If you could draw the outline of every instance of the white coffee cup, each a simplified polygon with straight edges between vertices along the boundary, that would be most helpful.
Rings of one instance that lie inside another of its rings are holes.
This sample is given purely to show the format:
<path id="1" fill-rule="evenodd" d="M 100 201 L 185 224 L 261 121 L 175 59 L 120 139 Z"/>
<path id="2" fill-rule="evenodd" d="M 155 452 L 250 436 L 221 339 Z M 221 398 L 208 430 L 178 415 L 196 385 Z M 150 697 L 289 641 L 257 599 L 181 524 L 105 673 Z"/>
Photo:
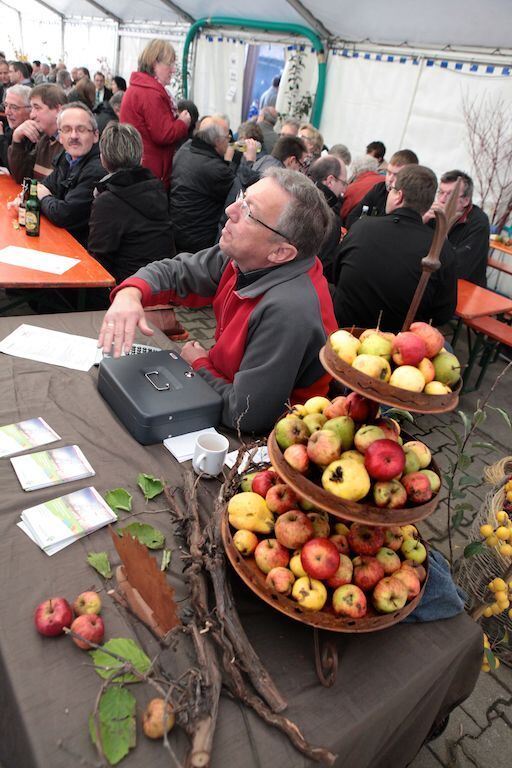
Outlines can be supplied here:
<path id="1" fill-rule="evenodd" d="M 197 437 L 194 453 L 193 462 L 193 468 L 197 474 L 203 474 L 212 477 L 217 476 L 222 470 L 229 446 L 229 442 L 227 438 L 221 434 L 203 433 Z"/>

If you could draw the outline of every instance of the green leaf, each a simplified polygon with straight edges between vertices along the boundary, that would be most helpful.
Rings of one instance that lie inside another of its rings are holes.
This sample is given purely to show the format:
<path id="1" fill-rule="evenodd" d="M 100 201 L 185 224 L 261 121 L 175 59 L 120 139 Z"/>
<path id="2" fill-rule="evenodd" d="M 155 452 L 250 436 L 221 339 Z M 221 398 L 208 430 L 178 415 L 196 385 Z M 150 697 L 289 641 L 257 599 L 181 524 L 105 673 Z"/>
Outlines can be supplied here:
<path id="1" fill-rule="evenodd" d="M 453 499 L 460 499 L 465 498 L 465 494 L 466 495 L 463 491 L 457 489 L 451 493 Z"/>
<path id="2" fill-rule="evenodd" d="M 138 522 L 133 522 L 127 526 L 118 530 L 118 533 L 122 536 L 125 532 L 135 538 L 150 549 L 161 549 L 164 545 L 166 536 L 157 529 L 149 525 Z"/>
<path id="3" fill-rule="evenodd" d="M 166 571 L 169 567 L 171 560 L 171 554 L 172 554 L 170 549 L 164 549 L 162 553 L 162 556 L 160 568 L 161 571 Z"/>
<path id="4" fill-rule="evenodd" d="M 478 441 L 471 444 L 471 448 L 480 448 L 484 449 L 495 450 L 495 446 L 491 443 L 487 442 L 482 442 Z"/>
<path id="5" fill-rule="evenodd" d="M 467 454 L 463 453 L 461 453 L 458 459 L 457 468 L 461 470 L 462 471 L 466 469 L 470 466 L 472 462 L 472 458 Z"/>
<path id="6" fill-rule="evenodd" d="M 487 662 L 492 670 L 495 670 L 497 666 L 496 663 L 496 659 L 494 653 L 488 648 L 484 648 L 484 652 Z"/>
<path id="7" fill-rule="evenodd" d="M 89 552 L 87 556 L 87 563 L 106 579 L 112 578 L 113 575 L 107 552 Z"/>
<path id="8" fill-rule="evenodd" d="M 147 500 L 150 500 L 162 493 L 164 486 L 161 480 L 152 476 L 142 473 L 138 475 L 137 482 Z"/>
<path id="9" fill-rule="evenodd" d="M 507 424 L 510 429 L 512 429 L 512 423 L 509 415 L 506 411 L 501 408 L 493 406 L 486 406 L 494 410 L 500 414 Z"/>
<path id="10" fill-rule="evenodd" d="M 447 427 L 447 428 L 454 437 L 458 450 L 460 450 L 462 446 L 462 439 L 458 432 L 453 428 L 451 427 Z"/>
<path id="11" fill-rule="evenodd" d="M 129 492 L 122 488 L 117 488 L 106 492 L 105 497 L 107 504 L 114 510 L 121 510 L 130 512 L 132 508 L 132 496 Z"/>
<path id="12" fill-rule="evenodd" d="M 475 427 L 484 422 L 487 416 L 484 410 L 483 410 L 479 408 L 474 412 L 472 422 Z"/>
<path id="13" fill-rule="evenodd" d="M 480 479 L 473 476 L 468 475 L 464 475 L 459 482 L 459 484 L 461 487 L 469 485 L 477 485 L 481 483 Z"/>
<path id="14" fill-rule="evenodd" d="M 443 478 L 446 484 L 449 491 L 453 490 L 453 479 L 451 475 L 447 473 L 442 473 Z"/>
<path id="15" fill-rule="evenodd" d="M 133 640 L 125 638 L 115 638 L 107 641 L 102 647 L 122 658 L 124 661 L 115 658 L 101 649 L 94 650 L 89 652 L 93 660 L 98 675 L 105 679 L 109 679 L 122 667 L 124 662 L 130 662 L 136 670 L 142 674 L 147 674 L 150 668 L 151 664 L 150 660 L 142 650 Z M 116 682 L 139 682 L 138 677 L 128 672 L 115 678 Z"/>
<path id="16" fill-rule="evenodd" d="M 402 409 L 396 408 L 390 408 L 385 413 L 386 417 L 395 417 L 402 420 L 406 420 L 414 424 L 414 418 L 410 412 Z"/>
<path id="17" fill-rule="evenodd" d="M 115 765 L 123 759 L 136 744 L 136 721 L 135 717 L 136 703 L 135 697 L 123 687 L 117 686 L 111 686 L 101 696 L 98 709 L 99 728 L 102 748 L 106 758 L 111 765 Z M 89 730 L 92 742 L 97 745 L 97 723 L 92 713 L 89 717 Z"/>
<path id="18" fill-rule="evenodd" d="M 454 528 L 458 528 L 460 525 L 463 519 L 464 515 L 464 511 L 463 510 L 459 510 L 453 515 L 452 520 L 452 524 Z"/>
<path id="19" fill-rule="evenodd" d="M 455 507 L 455 511 L 463 510 L 473 510 L 475 506 L 467 502 L 463 503 L 457 504 Z"/>
<path id="20" fill-rule="evenodd" d="M 481 541 L 474 541 L 467 545 L 464 550 L 464 557 L 468 558 L 481 553 L 484 549 L 485 544 Z"/>

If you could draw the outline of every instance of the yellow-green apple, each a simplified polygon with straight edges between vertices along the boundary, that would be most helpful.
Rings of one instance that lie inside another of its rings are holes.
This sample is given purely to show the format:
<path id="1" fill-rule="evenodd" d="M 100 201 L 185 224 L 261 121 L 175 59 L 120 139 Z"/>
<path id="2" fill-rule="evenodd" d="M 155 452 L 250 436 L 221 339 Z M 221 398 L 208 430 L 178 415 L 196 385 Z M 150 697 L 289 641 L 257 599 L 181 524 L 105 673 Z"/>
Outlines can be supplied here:
<path id="1" fill-rule="evenodd" d="M 293 584 L 295 581 L 295 576 L 289 568 L 280 566 L 270 570 L 266 577 L 266 583 L 269 588 L 280 594 L 287 595 L 291 593 Z"/>
<path id="2" fill-rule="evenodd" d="M 334 530 L 336 534 L 341 534 L 347 536 L 350 529 L 349 525 L 343 522 L 337 522 L 334 526 Z"/>
<path id="3" fill-rule="evenodd" d="M 338 616 L 343 616 L 356 619 L 365 617 L 367 609 L 367 603 L 365 594 L 360 588 L 353 584 L 346 584 L 337 588 L 332 595 L 332 605 L 334 613 Z"/>
<path id="4" fill-rule="evenodd" d="M 299 416 L 297 417 L 303 418 L 308 413 L 304 405 L 302 404 L 297 403 L 292 406 L 290 413 L 287 415 Z"/>
<path id="5" fill-rule="evenodd" d="M 238 552 L 243 556 L 247 557 L 253 554 L 259 541 L 254 532 L 245 529 L 241 529 L 236 531 L 233 537 L 233 543 Z"/>
<path id="6" fill-rule="evenodd" d="M 90 643 L 101 644 L 104 636 L 104 623 L 102 617 L 96 614 L 83 614 L 74 619 L 70 627 L 71 631 L 82 637 L 72 637 L 74 643 L 80 648 L 84 650 L 88 650 L 92 648 Z"/>
<path id="7" fill-rule="evenodd" d="M 352 418 L 348 416 L 340 416 L 327 420 L 323 427 L 324 430 L 331 430 L 341 439 L 341 450 L 344 451 L 352 448 L 355 431 L 355 424 Z"/>
<path id="8" fill-rule="evenodd" d="M 278 483 L 269 489 L 265 498 L 266 504 L 269 510 L 277 515 L 280 515 L 298 506 L 298 498 L 296 493 L 291 487 L 284 483 Z"/>
<path id="9" fill-rule="evenodd" d="M 438 354 L 433 360 L 435 371 L 435 380 L 451 387 L 459 381 L 461 370 L 460 362 L 456 356 L 450 353 L 444 353 L 442 354 Z"/>
<path id="10" fill-rule="evenodd" d="M 391 418 L 387 417 L 381 417 L 374 421 L 374 424 L 383 430 L 385 438 L 398 442 L 398 439 L 400 435 L 400 429 L 399 425 L 397 421 Z"/>
<path id="11" fill-rule="evenodd" d="M 97 592 L 93 591 L 85 591 L 78 596 L 74 602 L 73 607 L 75 615 L 92 614 L 100 614 L 102 605 L 101 599 Z"/>
<path id="12" fill-rule="evenodd" d="M 43 602 L 37 606 L 34 615 L 34 621 L 37 631 L 44 636 L 52 637 L 62 634 L 65 628 L 69 628 L 73 620 L 73 614 L 71 606 L 65 598 L 61 597 L 53 597 Z"/>
<path id="13" fill-rule="evenodd" d="M 425 380 L 423 374 L 415 367 L 408 365 L 404 365 L 396 368 L 393 372 L 390 378 L 389 383 L 393 386 L 409 391 L 416 392 L 422 392 L 425 386 Z"/>
<path id="14" fill-rule="evenodd" d="M 347 538 L 351 549 L 356 555 L 374 556 L 384 544 L 384 529 L 378 526 L 370 526 L 359 523 L 353 523 L 350 528 Z"/>
<path id="15" fill-rule="evenodd" d="M 275 539 L 264 539 L 258 543 L 254 553 L 254 557 L 257 565 L 263 573 L 267 573 L 273 568 L 281 566 L 285 567 L 288 565 L 290 557 L 287 549 Z"/>
<path id="16" fill-rule="evenodd" d="M 373 420 L 377 415 L 379 407 L 378 403 L 367 398 L 355 392 L 352 392 L 347 395 L 345 404 L 346 408 L 346 415 L 350 416 L 355 422 L 362 423 L 367 423 Z"/>
<path id="17" fill-rule="evenodd" d="M 354 569 L 353 580 L 354 584 L 364 591 L 370 591 L 384 577 L 385 573 L 383 565 L 378 561 L 376 557 L 368 556 L 358 556 L 352 560 Z"/>
<path id="18" fill-rule="evenodd" d="M 427 468 L 430 465 L 432 457 L 431 452 L 427 445 L 422 442 L 417 440 L 412 440 L 414 441 L 409 441 L 404 444 L 403 449 L 406 451 L 411 450 L 415 452 L 419 460 L 421 469 Z"/>
<path id="19" fill-rule="evenodd" d="M 252 481 L 255 476 L 258 472 L 252 472 L 243 475 L 240 486 L 242 492 L 250 492 L 252 489 Z"/>
<path id="20" fill-rule="evenodd" d="M 395 333 L 382 331 L 377 328 L 370 328 L 366 329 L 360 334 L 359 339 L 362 343 L 366 338 L 374 334 L 377 334 L 385 338 L 392 343 L 395 337 Z"/>
<path id="21" fill-rule="evenodd" d="M 328 398 L 321 396 L 315 396 L 308 399 L 304 404 L 307 414 L 322 413 L 325 408 L 329 406 L 331 402 Z"/>
<path id="22" fill-rule="evenodd" d="M 405 459 L 404 474 L 410 474 L 419 471 L 420 467 L 420 460 L 416 452 L 412 450 L 405 450 L 404 448 Z"/>
<path id="23" fill-rule="evenodd" d="M 350 553 L 350 548 L 349 548 L 347 536 L 343 534 L 339 534 L 335 533 L 328 538 L 334 543 L 340 554 L 349 555 Z"/>
<path id="24" fill-rule="evenodd" d="M 426 570 L 424 565 L 416 562 L 412 560 L 407 559 L 402 562 L 402 569 L 407 568 L 412 569 L 417 576 L 421 584 L 425 580 L 426 576 Z"/>
<path id="25" fill-rule="evenodd" d="M 283 454 L 283 457 L 290 467 L 301 474 L 306 474 L 309 468 L 309 458 L 306 446 L 302 444 L 295 444 L 286 448 Z"/>
<path id="26" fill-rule="evenodd" d="M 328 515 L 322 512 L 310 512 L 306 514 L 308 518 L 313 525 L 314 537 L 329 537 L 330 533 L 330 527 Z"/>
<path id="27" fill-rule="evenodd" d="M 412 568 L 406 568 L 400 568 L 394 575 L 404 584 L 407 589 L 408 593 L 407 599 L 410 600 L 417 596 L 422 588 L 419 580 Z"/>
<path id="28" fill-rule="evenodd" d="M 175 718 L 172 705 L 163 698 L 154 698 L 148 704 L 143 714 L 142 721 L 143 731 L 147 738 L 155 739 L 159 739 L 172 729 L 175 723 Z"/>
<path id="29" fill-rule="evenodd" d="M 405 475 L 400 479 L 406 490 L 408 499 L 412 504 L 422 504 L 427 502 L 431 499 L 433 494 L 429 479 L 425 475 L 420 472 L 413 472 L 413 473 Z"/>
<path id="30" fill-rule="evenodd" d="M 435 379 L 435 369 L 433 364 L 431 360 L 427 357 L 422 359 L 417 367 L 423 375 L 426 383 L 427 384 L 431 382 Z"/>
<path id="31" fill-rule="evenodd" d="M 229 522 L 231 526 L 238 530 L 245 529 L 258 533 L 268 534 L 273 530 L 274 524 L 274 517 L 271 511 L 269 510 L 265 501 L 260 495 L 252 492 L 242 492 L 234 495 L 229 501 L 227 509 Z"/>
<path id="32" fill-rule="evenodd" d="M 292 596 L 299 604 L 303 608 L 307 610 L 319 611 L 323 608 L 327 600 L 327 590 L 323 583 L 316 579 L 305 576 L 297 579 L 293 585 L 292 592 Z"/>
<path id="33" fill-rule="evenodd" d="M 324 409 L 323 414 L 327 419 L 331 419 L 336 417 L 341 416 L 347 415 L 346 408 L 346 396 L 336 396 L 331 402 L 329 406 Z"/>
<path id="34" fill-rule="evenodd" d="M 401 532 L 403 536 L 404 541 L 408 539 L 419 539 L 419 533 L 416 527 L 412 524 L 407 524 L 401 527 Z"/>
<path id="35" fill-rule="evenodd" d="M 289 567 L 292 571 L 296 578 L 307 576 L 305 571 L 302 566 L 300 555 L 300 550 L 294 552 L 291 558 L 289 563 Z"/>
<path id="36" fill-rule="evenodd" d="M 403 508 L 407 502 L 407 494 L 403 485 L 397 479 L 391 479 L 390 481 L 376 482 L 373 487 L 373 495 L 376 506 L 383 508 Z"/>
<path id="37" fill-rule="evenodd" d="M 398 443 L 393 440 L 384 438 L 373 442 L 369 445 L 365 452 L 365 468 L 372 479 L 380 481 L 386 481 L 400 476 L 404 470 L 405 462 L 405 457 L 403 449 Z"/>
<path id="38" fill-rule="evenodd" d="M 448 394 L 452 391 L 449 386 L 439 381 L 434 380 L 426 384 L 424 391 L 426 394 L 433 395 L 441 395 Z"/>
<path id="39" fill-rule="evenodd" d="M 384 439 L 384 431 L 379 427 L 372 424 L 361 426 L 355 433 L 354 438 L 354 443 L 355 447 L 360 453 L 364 454 L 369 446 L 375 441 Z"/>
<path id="40" fill-rule="evenodd" d="M 417 335 L 424 341 L 426 349 L 426 355 L 428 358 L 432 358 L 436 356 L 444 346 L 444 336 L 440 331 L 429 324 L 419 321 L 411 324 L 409 331 Z"/>
<path id="41" fill-rule="evenodd" d="M 274 531 L 275 538 L 284 546 L 290 549 L 297 549 L 314 536 L 314 531 L 313 524 L 305 513 L 295 509 L 283 513 L 277 518 Z"/>
<path id="42" fill-rule="evenodd" d="M 399 526 L 386 526 L 384 529 L 385 542 L 385 546 L 394 551 L 398 551 L 403 543 L 404 538 L 402 530 Z"/>
<path id="43" fill-rule="evenodd" d="M 258 494 L 264 498 L 265 498 L 269 489 L 274 485 L 280 482 L 279 476 L 272 470 L 263 470 L 256 473 L 252 480 L 251 491 Z"/>
<path id="44" fill-rule="evenodd" d="M 337 570 L 326 582 L 329 587 L 335 589 L 345 584 L 351 583 L 353 574 L 353 564 L 350 558 L 345 554 L 340 554 L 340 562 Z"/>
<path id="45" fill-rule="evenodd" d="M 372 599 L 375 608 L 382 613 L 392 613 L 403 608 L 407 601 L 408 592 L 406 587 L 394 574 L 393 576 L 385 577 L 375 586 Z"/>
<path id="46" fill-rule="evenodd" d="M 405 558 L 409 560 L 412 560 L 420 564 L 424 562 L 427 556 L 427 552 L 425 547 L 421 541 L 414 539 L 406 539 L 401 546 L 401 551 Z"/>
<path id="47" fill-rule="evenodd" d="M 421 469 L 420 472 L 426 475 L 429 480 L 432 490 L 434 494 L 438 492 L 441 486 L 441 479 L 433 470 L 425 469 Z"/>
<path id="48" fill-rule="evenodd" d="M 388 576 L 399 570 L 401 567 L 402 563 L 396 551 L 388 547 L 385 546 L 380 548 L 375 557 L 384 569 L 384 575 Z"/>
<path id="49" fill-rule="evenodd" d="M 340 437 L 333 431 L 329 429 L 321 429 L 314 433 L 310 436 L 307 445 L 307 452 L 309 459 L 317 465 L 325 467 L 340 457 L 342 448 L 342 443 Z"/>
<path id="50" fill-rule="evenodd" d="M 392 355 L 393 362 L 398 366 L 408 365 L 411 366 L 417 366 L 422 359 L 426 357 L 426 345 L 422 338 L 410 332 L 409 331 L 398 333 L 393 342 Z"/>
<path id="51" fill-rule="evenodd" d="M 353 501 L 359 501 L 367 495 L 370 489 L 370 478 L 364 466 L 352 459 L 341 459 L 331 463 L 324 471 L 322 475 L 322 485 L 325 490 L 340 498 Z"/>
<path id="52" fill-rule="evenodd" d="M 351 450 L 345 451 L 341 454 L 340 459 L 350 459 L 355 461 L 359 463 L 364 467 L 364 455 L 355 449 Z"/>
<path id="53" fill-rule="evenodd" d="M 335 545 L 329 539 L 317 537 L 309 540 L 303 546 L 301 552 L 301 562 L 304 569 L 308 575 L 314 579 L 324 580 L 332 577 L 338 568 L 340 560 L 340 555 Z"/>
<path id="54" fill-rule="evenodd" d="M 379 333 L 370 333 L 362 341 L 360 337 L 361 345 L 359 351 L 359 355 L 364 354 L 381 356 L 389 361 L 391 357 L 392 346 L 392 342 Z"/>
<path id="55" fill-rule="evenodd" d="M 338 356 L 341 359 L 348 364 L 351 365 L 357 354 L 360 347 L 360 341 L 349 332 L 343 329 L 341 329 L 330 335 L 329 339 L 331 346 Z"/>
<path id="56" fill-rule="evenodd" d="M 385 358 L 373 355 L 362 354 L 357 356 L 352 364 L 353 368 L 371 377 L 385 382 L 389 381 L 391 374 L 391 369 L 389 364 Z"/>
<path id="57" fill-rule="evenodd" d="M 299 443 L 306 443 L 309 436 L 309 431 L 302 419 L 294 415 L 289 415 L 278 421 L 275 427 L 275 434 L 276 440 L 279 446 L 283 451 L 292 444 Z"/>
<path id="58" fill-rule="evenodd" d="M 309 413 L 303 417 L 303 421 L 306 425 L 310 434 L 313 434 L 314 432 L 323 428 L 323 426 L 327 420 L 327 417 L 322 413 Z"/>
<path id="59" fill-rule="evenodd" d="M 316 508 L 314 504 L 310 501 L 304 497 L 299 497 L 299 505 L 302 510 L 307 511 L 312 511 L 316 510 Z"/>

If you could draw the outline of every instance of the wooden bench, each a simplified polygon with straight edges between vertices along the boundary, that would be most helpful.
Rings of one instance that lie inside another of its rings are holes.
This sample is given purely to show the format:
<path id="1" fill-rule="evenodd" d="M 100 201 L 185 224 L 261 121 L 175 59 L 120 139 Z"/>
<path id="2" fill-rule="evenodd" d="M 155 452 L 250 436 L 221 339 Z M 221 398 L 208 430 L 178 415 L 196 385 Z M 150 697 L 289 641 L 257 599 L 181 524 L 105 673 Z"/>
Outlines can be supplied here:
<path id="1" fill-rule="evenodd" d="M 474 343 L 470 350 L 470 354 L 466 368 L 464 372 L 464 383 L 463 390 L 467 392 L 479 388 L 484 378 L 485 374 L 493 356 L 493 351 L 501 344 L 512 349 L 512 326 L 493 317 L 485 316 L 465 321 L 466 327 L 474 332 L 476 336 Z M 480 351 L 482 351 L 481 370 L 478 376 L 475 386 L 470 390 L 468 386 L 468 381 L 475 363 Z"/>
<path id="2" fill-rule="evenodd" d="M 512 275 L 512 265 L 508 265 L 503 261 L 489 257 L 487 262 L 488 266 L 494 269 L 507 274 Z"/>

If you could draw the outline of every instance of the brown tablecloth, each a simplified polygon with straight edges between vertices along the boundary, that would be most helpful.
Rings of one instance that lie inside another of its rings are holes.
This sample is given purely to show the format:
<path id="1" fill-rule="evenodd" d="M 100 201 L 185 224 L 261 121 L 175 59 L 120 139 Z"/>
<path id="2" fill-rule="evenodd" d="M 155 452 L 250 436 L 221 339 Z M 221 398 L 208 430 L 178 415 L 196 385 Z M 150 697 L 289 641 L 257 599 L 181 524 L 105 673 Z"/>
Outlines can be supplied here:
<path id="1" fill-rule="evenodd" d="M 241 617 L 249 636 L 289 703 L 288 713 L 312 743 L 327 747 L 340 756 L 336 764 L 345 768 L 399 768 L 410 763 L 435 721 L 440 722 L 451 708 L 470 694 L 478 675 L 482 652 L 480 629 L 465 614 L 446 621 L 417 625 L 398 625 L 386 631 L 367 635 L 330 635 L 339 648 L 340 666 L 336 683 L 330 690 L 321 687 L 314 671 L 312 630 L 265 607 L 233 578 Z M 0 760 L 5 768 L 70 768 L 97 765 L 97 758 L 88 736 L 87 719 L 101 683 L 87 655 L 64 637 L 49 641 L 36 633 L 32 617 L 35 606 L 49 596 L 63 595 L 72 600 L 84 589 L 102 586 L 102 580 L 86 563 L 87 552 L 108 550 L 115 564 L 113 546 L 105 529 L 92 534 L 49 558 L 16 527 L 22 509 L 89 484 L 83 481 L 29 493 L 22 492 L 8 459 L 0 460 Z M 96 369 L 83 373 L 0 354 L 0 425 L 42 415 L 62 437 L 57 445 L 78 444 L 97 472 L 91 483 L 101 492 L 124 486 L 135 496 L 134 512 L 145 508 L 135 480 L 139 472 L 154 474 L 177 486 L 182 470 L 162 445 L 144 447 L 134 442 L 96 391 Z M 280 733 L 262 724 L 252 713 L 223 696 L 214 746 L 213 767 L 267 768 L 277 765 L 295 768 L 309 764 Z M 0 318 L 0 340 L 23 322 L 92 337 L 97 335 L 102 313 Z M 104 595 L 106 637 L 135 637 L 152 657 L 158 648 L 148 632 L 136 624 Z M 167 512 L 137 517 L 162 529 L 173 552 L 170 577 L 180 599 L 185 596 L 179 553 Z M 168 756 L 159 743 L 148 742 L 138 729 L 138 747 L 122 762 L 127 766 L 169 766 Z M 166 651 L 161 661 L 172 673 L 193 663 L 185 645 L 176 652 Z M 141 707 L 152 694 L 143 686 L 131 686 Z M 183 755 L 184 738 L 177 728 L 172 738 Z M 167 346 L 165 338 L 158 333 L 153 340 Z"/>

